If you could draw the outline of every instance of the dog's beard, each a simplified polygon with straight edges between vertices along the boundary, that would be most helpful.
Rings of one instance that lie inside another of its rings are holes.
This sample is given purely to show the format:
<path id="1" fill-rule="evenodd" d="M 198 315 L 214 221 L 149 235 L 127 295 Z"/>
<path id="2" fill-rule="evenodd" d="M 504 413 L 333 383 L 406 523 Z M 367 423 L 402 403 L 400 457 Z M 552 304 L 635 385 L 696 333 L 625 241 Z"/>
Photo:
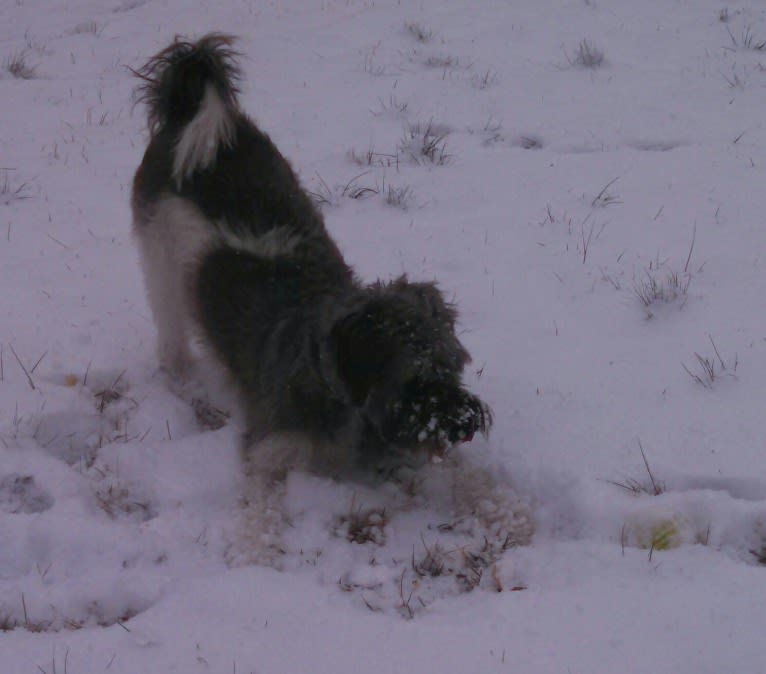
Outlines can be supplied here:
<path id="1" fill-rule="evenodd" d="M 489 425 L 489 413 L 485 405 L 476 397 L 452 386 L 442 388 L 437 385 L 427 385 L 423 387 L 416 384 L 413 391 L 405 394 L 403 403 L 394 403 L 395 420 L 393 425 L 396 430 L 395 442 L 403 442 L 415 440 L 418 446 L 430 448 L 436 452 L 443 451 L 455 444 L 470 441 L 476 432 L 484 433 Z"/>

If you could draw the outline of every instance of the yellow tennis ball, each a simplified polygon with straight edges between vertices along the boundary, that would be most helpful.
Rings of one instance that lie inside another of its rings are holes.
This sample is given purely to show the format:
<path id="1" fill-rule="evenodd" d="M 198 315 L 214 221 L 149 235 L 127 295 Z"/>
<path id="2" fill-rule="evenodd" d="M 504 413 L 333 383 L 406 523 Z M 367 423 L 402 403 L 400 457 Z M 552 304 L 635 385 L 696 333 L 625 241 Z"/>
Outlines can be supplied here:
<path id="1" fill-rule="evenodd" d="M 658 520 L 651 524 L 642 525 L 638 525 L 631 527 L 633 536 L 632 537 L 636 546 L 643 549 L 666 550 L 678 547 L 681 543 L 681 537 L 678 525 L 674 520 L 669 519 Z"/>

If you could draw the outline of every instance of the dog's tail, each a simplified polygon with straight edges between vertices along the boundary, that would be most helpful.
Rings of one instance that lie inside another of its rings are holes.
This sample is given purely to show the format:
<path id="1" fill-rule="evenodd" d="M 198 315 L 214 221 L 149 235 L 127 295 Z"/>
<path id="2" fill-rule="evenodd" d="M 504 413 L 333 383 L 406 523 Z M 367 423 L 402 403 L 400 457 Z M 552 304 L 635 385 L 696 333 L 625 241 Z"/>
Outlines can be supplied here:
<path id="1" fill-rule="evenodd" d="M 166 130 L 176 135 L 173 166 L 173 176 L 178 186 L 195 171 L 213 164 L 220 146 L 228 146 L 233 142 L 238 101 L 240 71 L 235 59 L 239 55 L 231 47 L 235 38 L 229 35 L 209 33 L 194 43 L 178 39 L 154 56 L 139 70 L 132 72 L 144 82 L 136 88 L 136 101 L 147 104 L 149 130 L 153 137 Z"/>

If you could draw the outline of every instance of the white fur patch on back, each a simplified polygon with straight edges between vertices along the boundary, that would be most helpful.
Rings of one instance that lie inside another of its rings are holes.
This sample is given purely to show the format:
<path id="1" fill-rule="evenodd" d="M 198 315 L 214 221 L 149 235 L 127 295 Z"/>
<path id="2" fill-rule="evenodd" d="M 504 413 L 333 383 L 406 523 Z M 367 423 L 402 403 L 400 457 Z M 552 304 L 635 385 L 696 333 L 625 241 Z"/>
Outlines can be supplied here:
<path id="1" fill-rule="evenodd" d="M 221 235 L 222 240 L 228 247 L 268 259 L 291 253 L 299 242 L 301 237 L 291 228 L 286 226 L 279 226 L 260 235 L 249 232 L 240 232 L 224 231 Z"/>
<path id="2" fill-rule="evenodd" d="M 229 146 L 233 140 L 234 124 L 231 113 L 212 85 L 208 84 L 198 112 L 185 128 L 175 148 L 172 176 L 179 190 L 183 181 L 198 169 L 207 167 L 213 163 L 220 145 Z"/>

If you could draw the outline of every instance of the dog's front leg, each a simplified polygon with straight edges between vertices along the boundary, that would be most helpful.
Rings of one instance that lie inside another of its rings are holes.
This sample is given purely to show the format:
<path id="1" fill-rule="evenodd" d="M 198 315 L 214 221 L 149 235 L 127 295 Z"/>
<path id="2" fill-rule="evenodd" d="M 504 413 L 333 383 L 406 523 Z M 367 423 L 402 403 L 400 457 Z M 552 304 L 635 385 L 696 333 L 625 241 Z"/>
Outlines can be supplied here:
<path id="1" fill-rule="evenodd" d="M 261 434 L 250 431 L 246 437 L 241 450 L 245 480 L 239 526 L 226 554 L 227 563 L 233 566 L 259 564 L 280 568 L 285 551 L 282 540 L 282 533 L 287 523 L 284 505 L 287 478 L 291 470 L 306 466 L 310 452 L 309 441 L 300 433 L 279 433 Z"/>

